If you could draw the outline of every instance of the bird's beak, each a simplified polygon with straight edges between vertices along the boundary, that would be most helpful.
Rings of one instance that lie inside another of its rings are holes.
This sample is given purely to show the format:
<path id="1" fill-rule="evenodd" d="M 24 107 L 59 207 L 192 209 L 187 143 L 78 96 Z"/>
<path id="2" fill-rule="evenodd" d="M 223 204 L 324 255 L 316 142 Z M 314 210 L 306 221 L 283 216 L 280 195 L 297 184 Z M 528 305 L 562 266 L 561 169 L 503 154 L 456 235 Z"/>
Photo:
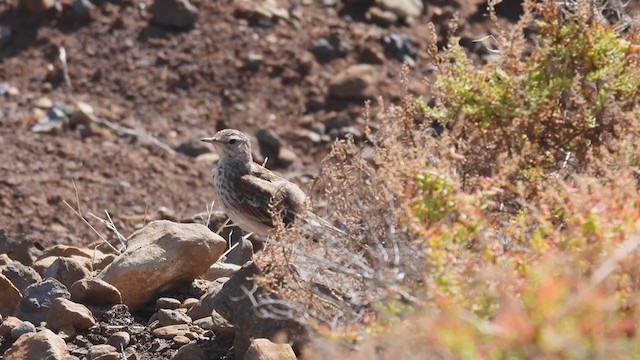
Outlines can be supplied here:
<path id="1" fill-rule="evenodd" d="M 218 140 L 218 139 L 214 137 L 209 137 L 211 138 L 201 138 L 200 140 L 204 142 L 213 143 L 217 142 Z"/>

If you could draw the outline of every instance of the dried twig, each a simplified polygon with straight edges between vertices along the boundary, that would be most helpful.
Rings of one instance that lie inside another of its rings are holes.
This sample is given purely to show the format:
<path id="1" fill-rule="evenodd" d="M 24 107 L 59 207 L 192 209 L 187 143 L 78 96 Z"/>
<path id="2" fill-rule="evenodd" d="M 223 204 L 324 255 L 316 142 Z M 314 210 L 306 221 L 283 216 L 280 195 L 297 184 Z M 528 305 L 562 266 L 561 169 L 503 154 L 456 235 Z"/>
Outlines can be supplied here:
<path id="1" fill-rule="evenodd" d="M 72 86 L 69 74 L 66 56 L 66 51 L 64 47 L 59 47 L 58 50 L 59 51 L 58 58 L 62 66 L 64 80 L 67 87 L 68 87 L 69 91 L 72 91 Z"/>
<path id="2" fill-rule="evenodd" d="M 162 142 L 153 136 L 141 130 L 136 130 L 119 125 L 107 120 L 99 118 L 92 114 L 86 114 L 89 119 L 93 122 L 97 124 L 102 126 L 107 127 L 117 132 L 127 135 L 141 138 L 160 148 L 168 153 L 173 156 L 177 155 L 176 151 L 166 144 Z"/>
<path id="3" fill-rule="evenodd" d="M 126 237 L 123 236 L 117 229 L 115 224 L 106 210 L 105 211 L 106 215 L 108 219 L 108 220 L 103 219 L 91 213 L 89 213 L 89 215 L 101 222 L 103 224 L 110 230 L 115 234 L 119 241 L 122 249 L 126 249 Z"/>
<path id="4" fill-rule="evenodd" d="M 65 200 L 63 200 L 63 203 L 75 214 L 87 225 L 88 225 L 93 232 L 104 242 L 117 254 L 119 255 L 122 253 L 117 249 L 104 238 L 87 220 L 77 211 Z"/>

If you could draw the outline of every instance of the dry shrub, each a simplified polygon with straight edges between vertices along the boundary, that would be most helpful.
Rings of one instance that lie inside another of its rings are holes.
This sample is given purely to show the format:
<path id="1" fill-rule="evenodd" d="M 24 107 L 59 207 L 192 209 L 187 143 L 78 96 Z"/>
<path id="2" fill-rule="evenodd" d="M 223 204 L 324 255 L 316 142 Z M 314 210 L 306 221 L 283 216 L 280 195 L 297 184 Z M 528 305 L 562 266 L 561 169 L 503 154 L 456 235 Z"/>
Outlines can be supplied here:
<path id="1" fill-rule="evenodd" d="M 279 231 L 258 261 L 266 273 L 258 281 L 290 307 L 284 315 L 306 320 L 325 336 L 309 349 L 308 357 L 383 358 L 410 357 L 447 358 L 576 358 L 625 357 L 638 352 L 640 269 L 637 265 L 640 230 L 639 166 L 640 162 L 640 86 L 639 39 L 636 31 L 622 34 L 617 27 L 602 26 L 591 3 L 581 2 L 569 11 L 552 2 L 526 4 L 526 15 L 511 29 L 500 30 L 497 37 L 502 49 L 495 60 L 481 66 L 472 64 L 457 44 L 440 53 L 432 52 L 440 71 L 430 87 L 433 101 L 428 102 L 406 95 L 400 105 L 365 107 L 364 114 L 369 123 L 366 135 L 374 153 L 367 155 L 352 140 L 338 142 L 324 162 L 314 189 L 322 194 L 331 208 L 328 215 L 346 234 L 324 224 L 321 231 L 307 223 Z M 434 123 L 444 124 L 448 130 L 439 136 L 431 129 Z M 357 352 L 333 344 L 357 345 Z M 529 41 L 523 34 L 534 31 L 536 39 Z"/>

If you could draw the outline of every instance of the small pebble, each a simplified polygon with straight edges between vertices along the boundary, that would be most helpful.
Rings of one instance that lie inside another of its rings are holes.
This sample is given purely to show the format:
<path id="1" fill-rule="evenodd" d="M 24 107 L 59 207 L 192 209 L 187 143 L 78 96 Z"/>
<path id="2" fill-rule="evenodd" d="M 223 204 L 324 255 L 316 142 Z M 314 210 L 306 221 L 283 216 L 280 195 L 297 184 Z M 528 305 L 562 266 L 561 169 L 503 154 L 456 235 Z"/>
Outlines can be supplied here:
<path id="1" fill-rule="evenodd" d="M 181 303 L 180 301 L 174 298 L 164 297 L 160 298 L 156 301 L 156 309 L 175 309 L 179 307 L 180 307 Z"/>
<path id="2" fill-rule="evenodd" d="M 191 341 L 188 337 L 181 335 L 176 335 L 172 340 L 176 346 L 177 345 L 179 347 L 187 344 Z"/>
<path id="3" fill-rule="evenodd" d="M 113 334 L 108 338 L 107 343 L 107 344 L 112 346 L 119 350 L 124 349 L 129 345 L 130 339 L 131 337 L 129 333 L 122 331 Z"/>

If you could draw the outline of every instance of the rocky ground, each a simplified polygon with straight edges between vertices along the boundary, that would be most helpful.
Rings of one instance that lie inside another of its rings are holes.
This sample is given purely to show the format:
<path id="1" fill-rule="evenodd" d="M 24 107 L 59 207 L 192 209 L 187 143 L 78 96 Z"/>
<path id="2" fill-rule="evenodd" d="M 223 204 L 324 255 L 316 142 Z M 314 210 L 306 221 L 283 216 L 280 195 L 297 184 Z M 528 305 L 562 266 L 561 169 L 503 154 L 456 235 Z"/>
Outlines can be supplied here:
<path id="1" fill-rule="evenodd" d="M 304 185 L 311 179 L 332 141 L 350 135 L 362 142 L 362 101 L 379 96 L 388 102 L 398 101 L 402 92 L 400 73 L 403 61 L 411 66 L 407 88 L 411 93 L 428 97 L 423 80 L 433 74 L 426 37 L 433 22 L 442 47 L 454 33 L 480 62 L 490 52 L 475 40 L 491 33 L 484 0 L 272 1 L 141 0 L 9 0 L 0 2 L 0 255 L 0 352 L 7 359 L 39 358 L 64 359 L 142 359 L 293 358 L 307 335 L 296 321 L 258 322 L 249 297 L 238 289 L 248 289 L 257 269 L 251 265 L 252 245 L 246 242 L 226 255 L 226 241 L 198 224 L 177 224 L 181 222 L 200 222 L 213 197 L 208 173 L 217 157 L 196 139 L 226 127 L 238 128 L 254 136 L 256 160 Z M 129 239 L 124 253 L 96 244 L 99 237 L 63 201 L 83 214 L 104 236 L 115 241 L 115 234 L 89 213 L 106 219 L 105 209 L 123 236 L 152 223 Z M 507 0 L 497 7 L 498 22 L 510 22 L 520 14 L 519 1 Z M 294 346 L 277 345 L 265 340 L 284 329 Z M 209 226 L 215 230 L 225 217 L 217 213 Z M 458 19 L 458 29 L 451 28 L 453 19 Z M 162 242 L 167 233 L 174 242 Z"/>
<path id="2" fill-rule="evenodd" d="M 121 253 L 104 246 L 104 250 L 58 245 L 42 249 L 24 238 L 1 236 L 0 263 L 0 351 L 5 359 L 221 359 L 229 358 L 267 359 L 296 359 L 292 347 L 287 344 L 275 344 L 266 339 L 283 332 L 294 344 L 301 343 L 306 332 L 296 320 L 259 320 L 252 310 L 253 300 L 240 289 L 252 289 L 252 277 L 257 274 L 257 268 L 250 262 L 243 267 L 233 264 L 225 252 L 227 241 L 202 224 L 182 224 L 163 220 L 150 223 L 128 239 L 126 250 Z"/>
<path id="3" fill-rule="evenodd" d="M 450 34 L 450 20 L 458 13 L 463 42 L 483 56 L 482 46 L 470 41 L 486 35 L 489 25 L 484 15 L 485 4 L 478 0 L 437 1 L 424 5 L 419 1 L 397 1 L 399 8 L 365 1 L 194 1 L 191 7 L 181 8 L 182 1 L 99 1 L 29 0 L 21 7 L 18 0 L 0 1 L 0 160 L 0 229 L 27 235 L 45 245 L 60 243 L 89 244 L 98 239 L 63 203 L 79 204 L 84 215 L 90 212 L 104 218 L 106 209 L 124 235 L 150 220 L 162 218 L 182 220 L 205 210 L 212 199 L 209 171 L 216 156 L 196 140 L 223 127 L 238 128 L 257 137 L 256 160 L 269 159 L 268 166 L 303 184 L 314 175 L 332 140 L 351 134 L 362 140 L 362 99 L 380 95 L 387 101 L 396 101 L 401 93 L 400 70 L 403 61 L 414 64 L 408 88 L 414 93 L 425 95 L 424 77 L 432 73 L 425 39 L 428 23 L 433 20 L 443 45 Z M 517 1 L 508 1 L 499 9 L 506 19 L 518 15 Z M 63 52 L 68 72 L 59 58 Z"/>

